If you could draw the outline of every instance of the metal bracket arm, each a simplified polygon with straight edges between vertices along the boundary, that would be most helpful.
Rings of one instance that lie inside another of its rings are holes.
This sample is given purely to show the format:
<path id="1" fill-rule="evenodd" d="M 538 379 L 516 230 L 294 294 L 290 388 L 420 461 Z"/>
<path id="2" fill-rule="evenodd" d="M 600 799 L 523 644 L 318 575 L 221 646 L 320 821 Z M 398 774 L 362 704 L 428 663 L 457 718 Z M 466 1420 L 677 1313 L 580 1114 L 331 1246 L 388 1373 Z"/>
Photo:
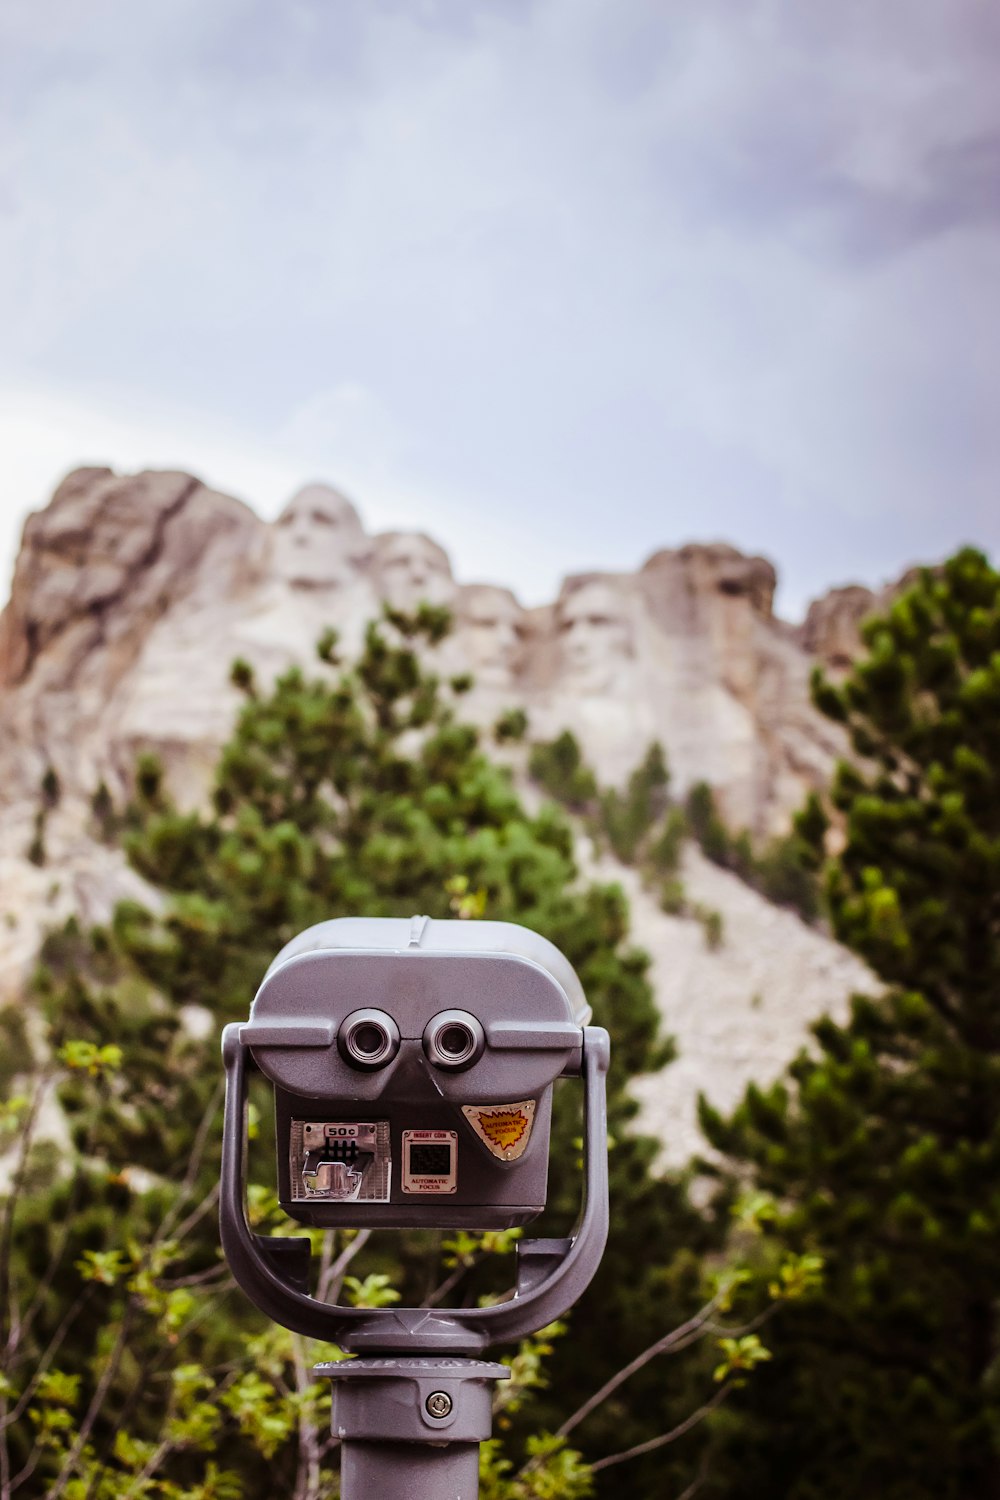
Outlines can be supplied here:
<path id="1" fill-rule="evenodd" d="M 509 1300 L 479 1309 L 360 1308 L 320 1302 L 282 1277 L 276 1269 L 281 1257 L 267 1253 L 267 1241 L 255 1235 L 249 1226 L 246 1201 L 247 1108 L 247 1053 L 240 1022 L 226 1026 L 222 1041 L 226 1088 L 220 1193 L 220 1229 L 224 1252 L 237 1283 L 261 1311 L 276 1323 L 304 1335 L 327 1340 L 353 1352 L 429 1352 L 473 1355 L 494 1344 L 512 1342 L 563 1316 L 584 1291 L 599 1266 L 607 1238 L 609 1218 L 608 1191 L 606 1083 L 610 1046 L 607 1031 L 597 1027 L 583 1028 L 583 1073 L 585 1104 L 583 1205 L 577 1226 L 570 1241 L 521 1241 L 517 1289 Z"/>

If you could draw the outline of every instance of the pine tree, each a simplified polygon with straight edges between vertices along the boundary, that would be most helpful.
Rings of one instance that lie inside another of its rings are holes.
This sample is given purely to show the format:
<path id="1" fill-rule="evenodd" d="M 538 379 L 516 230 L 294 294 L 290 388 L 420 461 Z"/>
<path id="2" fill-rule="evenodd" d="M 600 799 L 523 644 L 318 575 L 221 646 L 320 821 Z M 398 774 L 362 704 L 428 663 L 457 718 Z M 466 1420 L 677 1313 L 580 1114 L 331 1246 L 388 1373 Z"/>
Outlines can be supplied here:
<path id="1" fill-rule="evenodd" d="M 600 823 L 614 853 L 620 861 L 627 864 L 635 861 L 638 850 L 663 817 L 668 805 L 669 774 L 662 746 L 656 741 L 650 745 L 644 758 L 630 776 L 624 791 L 609 787 L 600 794 Z"/>
<path id="2" fill-rule="evenodd" d="M 704 1108 L 706 1133 L 777 1206 L 773 1231 L 795 1248 L 820 1247 L 828 1263 L 825 1289 L 802 1302 L 774 1335 L 775 1360 L 748 1393 L 752 1417 L 732 1431 L 712 1492 L 735 1499 L 769 1493 L 793 1499 L 976 1500 L 999 1494 L 997 1292 L 1000 1281 L 1000 576 L 980 553 L 966 549 L 917 584 L 864 630 L 868 652 L 841 686 L 816 678 L 815 701 L 846 727 L 858 760 L 839 768 L 830 799 L 844 845 L 827 869 L 826 890 L 835 934 L 868 962 L 885 989 L 879 998 L 855 998 L 849 1022 L 816 1026 L 816 1049 L 799 1057 L 786 1079 L 767 1089 L 751 1088 L 730 1120 Z M 821 845 L 824 824 L 814 808 L 799 827 Z"/>
<path id="3" fill-rule="evenodd" d="M 596 804 L 598 789 L 594 774 L 586 764 L 578 741 L 571 731 L 564 730 L 550 742 L 539 742 L 533 745 L 529 758 L 529 772 L 532 778 L 558 803 L 577 813 L 585 813 Z"/>

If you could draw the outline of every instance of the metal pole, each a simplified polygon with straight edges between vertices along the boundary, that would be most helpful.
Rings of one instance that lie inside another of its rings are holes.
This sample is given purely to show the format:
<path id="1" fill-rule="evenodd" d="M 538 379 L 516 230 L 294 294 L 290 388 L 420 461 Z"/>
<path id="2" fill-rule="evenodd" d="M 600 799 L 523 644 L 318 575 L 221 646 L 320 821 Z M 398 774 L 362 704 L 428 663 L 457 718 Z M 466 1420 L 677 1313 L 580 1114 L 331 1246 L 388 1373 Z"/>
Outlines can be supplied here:
<path id="1" fill-rule="evenodd" d="M 452 1444 L 440 1449 L 400 1443 L 384 1444 L 350 1442 L 344 1444 L 341 1467 L 341 1500 L 414 1500 L 475 1500 L 479 1493 L 478 1476 L 479 1444 Z"/>
<path id="2" fill-rule="evenodd" d="M 493 1382 L 511 1377 L 504 1365 L 468 1359 L 437 1357 L 413 1358 L 384 1356 L 360 1358 L 318 1365 L 313 1373 L 333 1381 L 332 1430 L 342 1441 L 341 1500 L 477 1500 L 479 1444 L 491 1435 Z"/>

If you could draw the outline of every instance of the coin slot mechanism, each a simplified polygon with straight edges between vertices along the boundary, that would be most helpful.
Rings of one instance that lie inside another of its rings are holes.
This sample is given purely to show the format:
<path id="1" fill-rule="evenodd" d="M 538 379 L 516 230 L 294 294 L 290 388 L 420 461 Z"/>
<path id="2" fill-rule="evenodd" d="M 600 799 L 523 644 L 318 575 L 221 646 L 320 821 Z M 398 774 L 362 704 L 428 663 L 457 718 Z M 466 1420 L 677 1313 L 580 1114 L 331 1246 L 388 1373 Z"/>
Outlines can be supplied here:
<path id="1" fill-rule="evenodd" d="M 292 1120 L 290 1138 L 290 1174 L 293 1202 L 389 1202 L 391 1179 L 391 1154 L 388 1122 L 324 1121 Z"/>

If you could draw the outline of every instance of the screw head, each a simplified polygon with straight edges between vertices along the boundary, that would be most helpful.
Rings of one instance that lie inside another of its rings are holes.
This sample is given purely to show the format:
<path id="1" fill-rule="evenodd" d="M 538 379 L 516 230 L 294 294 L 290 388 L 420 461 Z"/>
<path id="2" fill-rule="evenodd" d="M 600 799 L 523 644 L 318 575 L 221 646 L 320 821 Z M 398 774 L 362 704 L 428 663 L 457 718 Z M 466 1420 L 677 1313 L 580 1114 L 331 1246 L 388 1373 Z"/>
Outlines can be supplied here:
<path id="1" fill-rule="evenodd" d="M 446 1417 L 451 1413 L 453 1405 L 452 1398 L 445 1391 L 435 1391 L 428 1396 L 425 1403 L 426 1412 L 433 1417 L 440 1419 Z"/>

